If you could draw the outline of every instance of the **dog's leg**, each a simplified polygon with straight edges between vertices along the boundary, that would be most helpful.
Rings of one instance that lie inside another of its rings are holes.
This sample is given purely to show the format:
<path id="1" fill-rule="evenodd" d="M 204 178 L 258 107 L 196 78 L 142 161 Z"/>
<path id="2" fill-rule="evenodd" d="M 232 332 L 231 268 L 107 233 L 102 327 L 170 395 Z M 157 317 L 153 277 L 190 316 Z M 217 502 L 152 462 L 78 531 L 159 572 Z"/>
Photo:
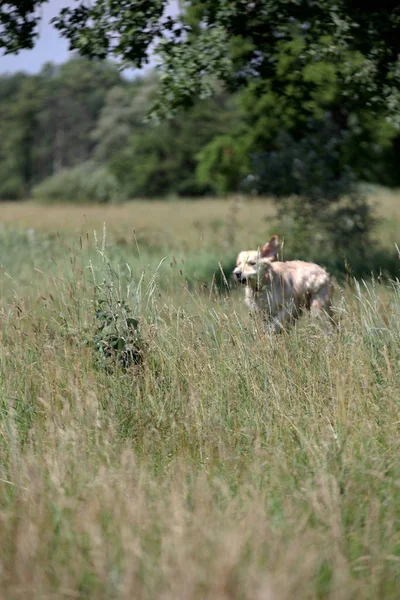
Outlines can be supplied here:
<path id="1" fill-rule="evenodd" d="M 315 316 L 325 313 L 328 315 L 330 323 L 335 326 L 337 325 L 333 315 L 331 297 L 331 289 L 327 286 L 325 286 L 319 290 L 317 294 L 314 294 L 311 298 L 310 309 L 311 313 Z"/>
<path id="2" fill-rule="evenodd" d="M 273 323 L 274 329 L 276 333 L 280 333 L 287 330 L 289 325 L 290 325 L 295 321 L 297 317 L 297 313 L 290 308 L 292 307 L 285 307 L 275 315 L 273 319 Z"/>
<path id="3" fill-rule="evenodd" d="M 332 303 L 330 298 L 329 298 L 324 308 L 329 318 L 329 321 L 332 326 L 336 327 L 339 325 L 338 324 L 334 316 L 332 308 Z"/>

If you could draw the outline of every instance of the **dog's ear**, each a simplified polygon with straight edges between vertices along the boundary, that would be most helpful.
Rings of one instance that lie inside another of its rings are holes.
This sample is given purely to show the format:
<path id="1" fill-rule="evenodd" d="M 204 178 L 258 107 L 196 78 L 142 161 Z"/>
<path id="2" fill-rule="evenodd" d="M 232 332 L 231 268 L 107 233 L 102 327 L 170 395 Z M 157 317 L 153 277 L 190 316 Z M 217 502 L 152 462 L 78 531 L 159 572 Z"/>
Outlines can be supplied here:
<path id="1" fill-rule="evenodd" d="M 274 234 L 271 238 L 269 242 L 268 242 L 259 249 L 261 259 L 262 258 L 267 258 L 271 261 L 275 260 L 277 253 L 279 249 L 279 245 L 278 236 Z"/>

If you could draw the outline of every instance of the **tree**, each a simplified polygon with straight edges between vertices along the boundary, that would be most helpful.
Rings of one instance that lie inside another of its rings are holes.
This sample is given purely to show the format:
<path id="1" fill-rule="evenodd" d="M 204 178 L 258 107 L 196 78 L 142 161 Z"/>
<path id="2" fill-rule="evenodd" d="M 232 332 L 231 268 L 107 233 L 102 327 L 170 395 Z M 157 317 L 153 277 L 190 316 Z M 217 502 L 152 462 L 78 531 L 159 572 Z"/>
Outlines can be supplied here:
<path id="1" fill-rule="evenodd" d="M 19 73 L 1 76 L 0 84 L 0 198 L 15 199 L 29 196 L 33 185 L 64 168 L 73 167 L 86 161 L 91 158 L 96 143 L 91 136 L 106 98 L 109 89 L 124 81 L 115 66 L 107 63 L 80 58 L 75 58 L 58 67 L 50 63 L 46 64 L 38 75 L 30 76 Z"/>
<path id="2" fill-rule="evenodd" d="M 247 155 L 248 149 L 244 139 L 228 133 L 221 135 L 217 135 L 205 146 L 200 151 L 197 156 L 198 162 L 196 172 L 198 183 L 210 186 L 213 193 L 224 194 L 228 192 L 237 191 L 248 172 L 249 168 Z"/>
<path id="3" fill-rule="evenodd" d="M 221 91 L 212 98 L 198 102 L 187 111 L 157 125 L 151 122 L 144 124 L 143 120 L 155 90 L 151 83 L 155 81 L 151 78 L 149 83 L 145 80 L 134 85 L 131 91 L 130 109 L 121 108 L 121 97 L 113 112 L 104 109 L 104 119 L 112 119 L 118 131 L 125 134 L 129 131 L 129 138 L 122 137 L 118 147 L 110 129 L 104 130 L 105 121 L 101 119 L 96 135 L 103 133 L 99 147 L 107 158 L 111 170 L 122 184 L 130 197 L 163 197 L 167 195 L 194 196 L 215 191 L 211 174 L 196 180 L 196 169 L 199 152 L 216 136 L 224 134 L 235 127 L 238 117 L 234 99 Z"/>
<path id="4" fill-rule="evenodd" d="M 106 62 L 92 61 L 76 57 L 58 67 L 45 66 L 42 73 L 44 81 L 44 100 L 40 115 L 41 133 L 48 141 L 42 163 L 48 165 L 48 175 L 53 174 L 63 168 L 73 167 L 86 161 L 91 157 L 95 142 L 91 137 L 91 133 L 95 127 L 109 90 L 114 86 L 122 84 L 122 78 L 114 65 Z"/>
<path id="5" fill-rule="evenodd" d="M 346 104 L 361 104 L 373 107 L 383 103 L 394 116 L 399 113 L 400 43 L 400 5 L 398 0 L 381 0 L 379 7 L 361 0 L 249 0 L 186 0 L 182 14 L 173 18 L 165 15 L 167 0 L 96 0 L 89 5 L 81 0 L 76 7 L 63 8 L 53 23 L 69 41 L 71 48 L 86 56 L 104 58 L 108 56 L 127 64 L 140 67 L 149 60 L 150 48 L 156 43 L 155 51 L 162 57 L 162 102 L 158 109 L 173 108 L 209 94 L 214 77 L 221 78 L 234 88 L 258 79 L 275 81 L 278 68 L 276 56 L 281 44 L 302 43 L 302 52 L 297 58 L 298 64 L 313 64 L 324 61 L 342 64 L 340 78 Z M 9 0 L 0 11 L 0 46 L 10 53 L 33 45 L 35 39 L 39 8 L 44 0 Z M 360 60 L 348 63 L 345 59 L 348 52 L 355 53 Z"/>
<path id="6" fill-rule="evenodd" d="M 0 197 L 6 197 L 14 199 L 24 195 L 28 195 L 35 177 L 35 167 L 37 156 L 36 134 L 38 129 L 38 113 L 41 101 L 41 89 L 39 77 L 25 77 L 21 78 L 17 75 L 11 78 L 11 83 L 9 87 L 13 92 L 3 99 L 0 105 Z"/>
<path id="7" fill-rule="evenodd" d="M 6 0 L 0 4 L 0 48 L 4 49 L 6 53 L 12 53 L 17 52 L 22 49 L 29 49 L 33 47 L 37 34 L 37 28 L 41 18 L 40 11 L 40 6 L 48 1 L 46 0 Z"/>
<path id="8" fill-rule="evenodd" d="M 159 56 L 160 89 L 152 113 L 158 117 L 172 116 L 181 107 L 195 106 L 198 101 L 214 93 L 218 81 L 223 81 L 229 90 L 242 90 L 247 131 L 241 130 L 241 139 L 231 132 L 235 140 L 234 160 L 227 160 L 228 139 L 209 139 L 210 146 L 201 153 L 200 177 L 207 172 L 214 175 L 219 164 L 223 177 L 218 180 L 222 186 L 237 184 L 235 178 L 230 176 L 229 168 L 237 169 L 239 138 L 253 160 L 252 187 L 258 187 L 259 193 L 274 193 L 279 199 L 284 191 L 300 196 L 294 213 L 309 223 L 319 217 L 321 224 L 337 223 L 337 228 L 359 244 L 367 245 L 370 217 L 367 204 L 355 195 L 354 175 L 369 170 L 369 164 L 357 151 L 357 141 L 368 146 L 390 144 L 395 135 L 389 126 L 400 126 L 400 3 L 396 0 L 382 0 L 379 7 L 357 0 L 185 0 L 180 14 L 173 17 L 166 15 L 167 0 L 95 0 L 90 4 L 79 0 L 74 7 L 64 8 L 53 22 L 61 34 L 69 40 L 70 47 L 91 58 L 112 58 L 124 66 L 142 67 L 149 59 L 151 50 Z M 23 29 L 22 24 L 32 18 L 41 0 L 21 0 L 14 20 L 1 19 L 0 40 L 7 51 L 33 44 L 34 28 Z M 169 153 L 151 129 L 147 143 L 132 142 L 132 154 L 126 161 L 144 158 L 146 164 Z M 286 167 L 280 190 L 271 185 L 279 176 L 282 165 Z M 347 207 L 340 206 L 339 199 L 346 186 L 350 201 Z M 166 138 L 168 129 L 176 126 L 172 123 L 163 126 Z M 349 163 L 356 167 L 349 173 Z M 167 162 L 169 174 L 173 167 Z"/>
<path id="9" fill-rule="evenodd" d="M 155 95 L 158 85 L 158 79 L 153 71 L 145 77 L 139 78 L 128 84 L 115 86 L 109 90 L 102 108 L 95 128 L 91 136 L 96 145 L 94 153 L 96 159 L 102 161 L 108 161 L 114 156 L 127 149 L 133 130 L 139 137 L 146 126 L 144 122 L 148 107 Z"/>

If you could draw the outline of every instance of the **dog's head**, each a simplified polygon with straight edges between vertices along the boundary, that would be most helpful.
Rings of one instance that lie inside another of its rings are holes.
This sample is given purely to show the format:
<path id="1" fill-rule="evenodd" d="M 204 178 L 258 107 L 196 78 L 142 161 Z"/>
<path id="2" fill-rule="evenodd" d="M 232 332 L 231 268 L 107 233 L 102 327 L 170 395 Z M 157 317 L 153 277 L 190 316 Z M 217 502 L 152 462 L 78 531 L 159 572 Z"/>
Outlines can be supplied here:
<path id="1" fill-rule="evenodd" d="M 264 280 L 266 272 L 269 270 L 271 263 L 275 260 L 279 247 L 278 236 L 274 235 L 268 242 L 255 251 L 243 251 L 239 253 L 233 273 L 237 281 L 241 283 L 255 288 L 260 287 L 260 283 Z"/>

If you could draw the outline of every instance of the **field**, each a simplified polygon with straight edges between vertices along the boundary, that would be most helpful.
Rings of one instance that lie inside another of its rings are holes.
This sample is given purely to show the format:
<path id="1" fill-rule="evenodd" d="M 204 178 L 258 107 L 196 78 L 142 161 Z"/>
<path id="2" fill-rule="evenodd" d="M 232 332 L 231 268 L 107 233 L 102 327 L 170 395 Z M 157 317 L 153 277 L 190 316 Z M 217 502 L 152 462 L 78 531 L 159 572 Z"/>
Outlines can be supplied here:
<path id="1" fill-rule="evenodd" d="M 304 318 L 294 331 L 275 338 L 247 315 L 240 290 L 229 291 L 223 280 L 238 250 L 256 246 L 274 232 L 273 206 L 262 200 L 247 203 L 239 198 L 233 201 L 140 202 L 111 207 L 45 207 L 29 203 L 0 204 L 1 284 L 0 317 L 0 598 L 191 599 L 256 599 L 261 600 L 399 598 L 400 570 L 400 288 L 395 280 L 348 281 L 334 298 L 338 329 Z M 400 221 L 400 196 L 383 192 L 375 198 L 382 220 L 375 234 L 394 255 Z M 114 364 L 111 353 L 116 315 L 121 321 L 117 334 L 129 338 L 137 364 Z M 139 329 L 126 327 L 130 313 L 138 321 Z"/>

